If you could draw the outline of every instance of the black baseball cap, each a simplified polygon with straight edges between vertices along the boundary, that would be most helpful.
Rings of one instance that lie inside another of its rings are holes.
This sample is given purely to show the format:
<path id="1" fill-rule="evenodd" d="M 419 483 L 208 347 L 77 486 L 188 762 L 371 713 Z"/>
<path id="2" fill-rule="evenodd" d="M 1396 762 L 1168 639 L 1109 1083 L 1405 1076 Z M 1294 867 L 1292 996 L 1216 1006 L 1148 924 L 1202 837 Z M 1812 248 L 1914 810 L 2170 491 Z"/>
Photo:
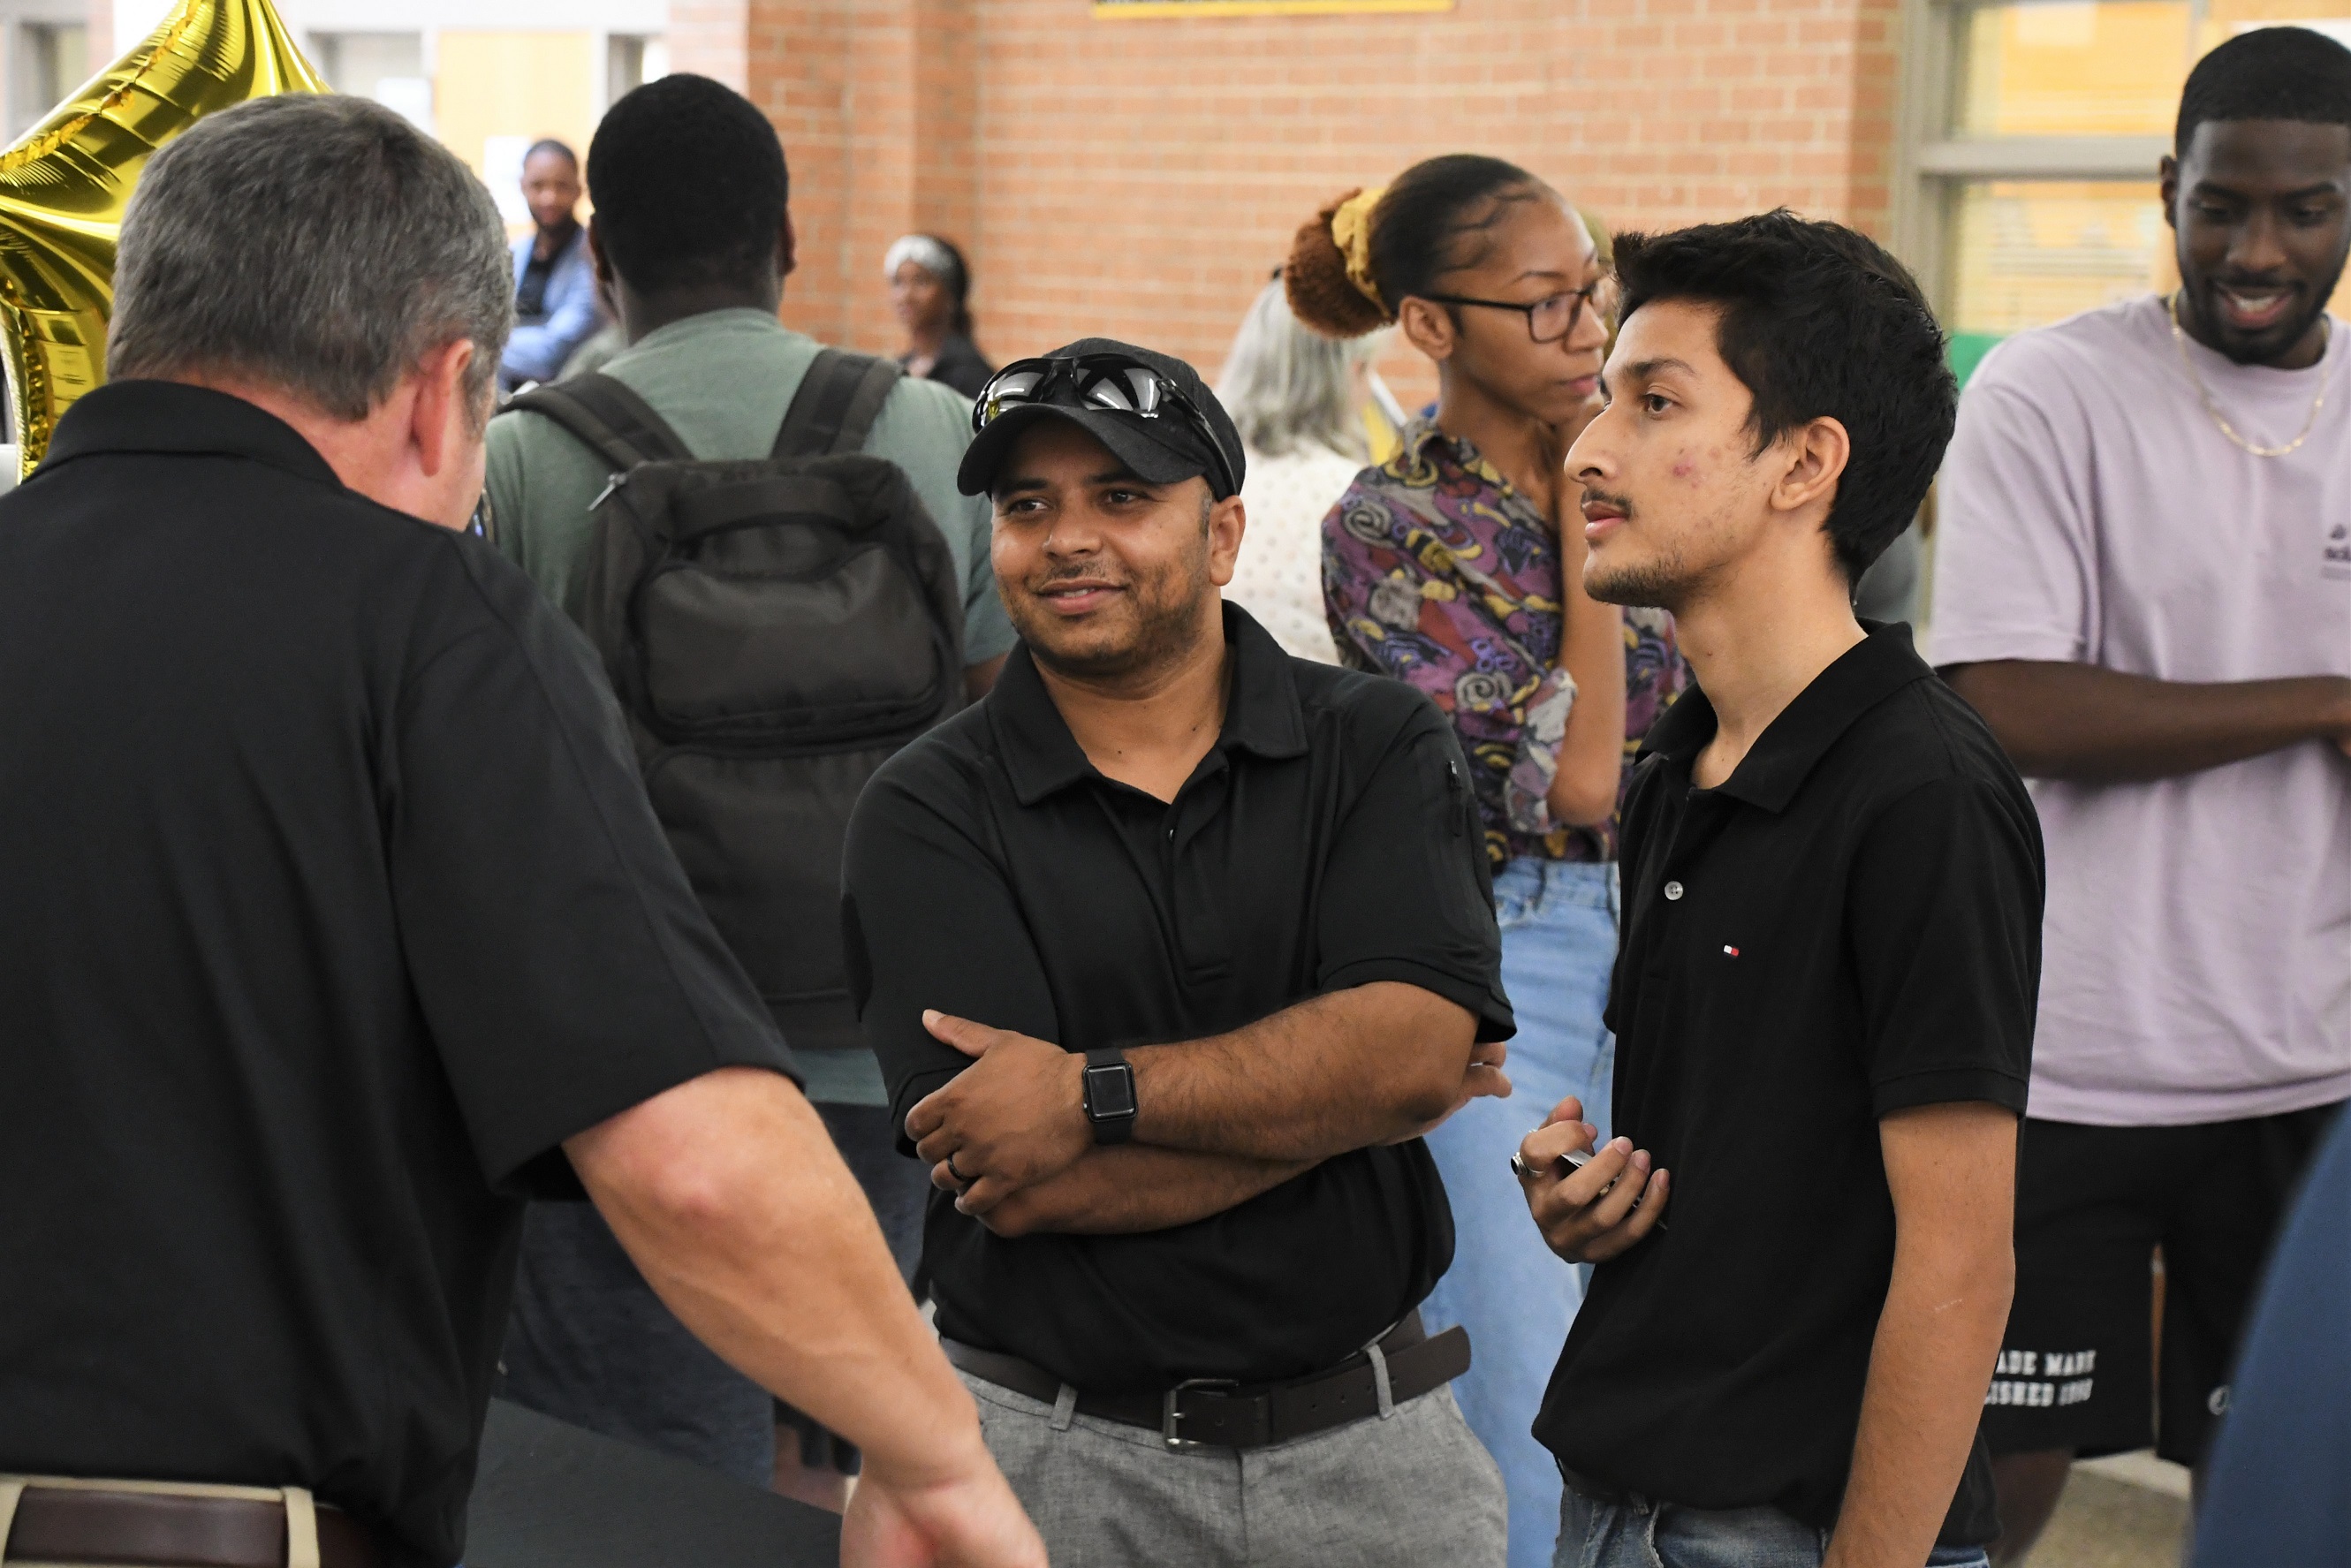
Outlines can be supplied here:
<path id="1" fill-rule="evenodd" d="M 965 495 L 985 494 L 1020 434 L 1040 419 L 1065 419 L 1091 434 L 1141 478 L 1154 484 L 1171 484 L 1196 476 L 1207 478 L 1217 499 L 1231 494 L 1223 476 L 1228 472 L 1236 489 L 1244 473 L 1245 460 L 1239 435 L 1225 409 L 1191 365 L 1172 356 L 1109 339 L 1092 338 L 1072 342 L 1042 357 L 1050 361 L 1075 361 L 1098 356 L 1123 357 L 1155 372 L 1198 413 L 1197 421 L 1175 407 L 1154 417 L 1081 403 L 1071 382 L 1065 380 L 1049 392 L 1050 402 L 1018 404 L 1004 411 L 977 432 L 964 455 L 957 476 L 958 489 Z"/>

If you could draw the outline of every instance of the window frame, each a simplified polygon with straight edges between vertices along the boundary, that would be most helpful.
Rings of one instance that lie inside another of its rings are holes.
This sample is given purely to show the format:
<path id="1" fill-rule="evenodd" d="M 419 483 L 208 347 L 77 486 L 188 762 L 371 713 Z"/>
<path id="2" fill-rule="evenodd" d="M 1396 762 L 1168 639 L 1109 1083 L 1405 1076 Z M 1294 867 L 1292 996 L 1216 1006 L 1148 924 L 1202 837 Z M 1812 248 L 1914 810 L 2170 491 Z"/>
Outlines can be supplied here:
<path id="1" fill-rule="evenodd" d="M 1977 182 L 2144 181 L 2153 195 L 2161 158 L 2173 151 L 2168 134 L 1969 136 L 1953 133 L 1953 108 L 1966 56 L 1968 22 L 1975 10 L 2017 6 L 2035 0 L 1900 0 L 1896 130 L 1891 211 L 1892 248 L 1909 265 L 1938 314 L 1948 315 L 1956 303 L 1955 248 L 1958 210 L 1964 187 Z M 2191 53 L 2209 19 L 2209 0 L 2188 0 L 2188 34 Z"/>

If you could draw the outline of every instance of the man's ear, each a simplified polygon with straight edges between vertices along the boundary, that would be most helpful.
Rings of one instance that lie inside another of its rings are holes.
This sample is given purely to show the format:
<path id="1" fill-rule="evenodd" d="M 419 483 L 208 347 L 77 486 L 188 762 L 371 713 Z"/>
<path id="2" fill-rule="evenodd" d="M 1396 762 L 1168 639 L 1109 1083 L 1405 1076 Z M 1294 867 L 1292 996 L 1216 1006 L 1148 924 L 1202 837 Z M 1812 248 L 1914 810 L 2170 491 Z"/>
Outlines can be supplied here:
<path id="1" fill-rule="evenodd" d="M 1785 515 L 1819 507 L 1823 515 L 1834 503 L 1839 482 L 1850 460 L 1850 435 L 1840 421 L 1823 415 L 1784 435 L 1778 446 L 1785 465 L 1769 497 L 1773 509 Z"/>
<path id="2" fill-rule="evenodd" d="M 2179 167 L 2177 158 L 2169 153 L 2160 157 L 2158 167 L 2159 192 L 2167 225 L 2177 231 L 2177 202 L 2179 185 Z"/>
<path id="3" fill-rule="evenodd" d="M 471 339 L 460 338 L 425 353 L 413 373 L 415 389 L 410 414 L 410 436 L 422 472 L 429 477 L 437 477 L 447 465 L 460 457 L 464 434 L 475 428 L 474 411 L 466 406 L 470 395 L 465 375 L 478 350 Z"/>
<path id="4" fill-rule="evenodd" d="M 779 220 L 776 256 L 777 274 L 779 280 L 788 277 L 797 269 L 797 234 L 788 208 Z"/>
<path id="5" fill-rule="evenodd" d="M 1449 359 L 1458 342 L 1458 328 L 1453 318 L 1445 308 L 1416 297 L 1406 297 L 1398 308 L 1398 324 L 1408 341 L 1422 353 L 1440 362 Z"/>
<path id="6" fill-rule="evenodd" d="M 1231 582 L 1247 527 L 1244 502 L 1237 493 L 1211 505 L 1207 517 L 1208 577 L 1219 590 Z"/>
<path id="7" fill-rule="evenodd" d="M 601 234 L 597 218 L 591 214 L 587 226 L 588 243 L 595 278 L 601 287 L 609 292 L 615 288 L 617 280 L 601 242 Z"/>

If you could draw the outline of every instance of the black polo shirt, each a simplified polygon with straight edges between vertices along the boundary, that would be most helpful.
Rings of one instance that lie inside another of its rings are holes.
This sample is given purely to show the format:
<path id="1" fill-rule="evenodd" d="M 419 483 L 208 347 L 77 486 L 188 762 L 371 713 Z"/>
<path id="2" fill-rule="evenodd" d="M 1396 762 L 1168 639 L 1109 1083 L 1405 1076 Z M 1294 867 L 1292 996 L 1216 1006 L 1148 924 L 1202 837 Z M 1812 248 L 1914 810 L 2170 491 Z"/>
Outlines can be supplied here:
<path id="1" fill-rule="evenodd" d="M 1895 1228 L 1876 1119 L 1906 1107 L 1968 1100 L 2024 1109 L 2040 960 L 2043 862 L 2037 819 L 2018 776 L 1981 721 L 1912 653 L 1907 626 L 1879 627 L 1820 674 L 1761 736 L 1729 779 L 1711 790 L 1692 788 L 1691 767 L 1717 727 L 1704 694 L 1689 692 L 1651 730 L 1625 805 L 1622 870 L 1626 915 L 1607 1019 L 1618 1036 L 1614 1125 L 1673 1175 L 1666 1228 L 1596 1270 L 1534 1429 L 1573 1470 L 1630 1490 L 1701 1509 L 1771 1504 L 1819 1526 L 1833 1522 L 1847 1476 L 1874 1333 L 1891 1276 Z M 1942 1537 L 1947 1544 L 1982 1543 L 1995 1533 L 1988 1463 L 1980 1439 Z"/>
<path id="2" fill-rule="evenodd" d="M 583 638 L 488 546 L 355 495 L 291 427 L 238 398 L 165 382 L 125 382 L 91 392 L 64 417 L 41 469 L 0 510 L 0 1471 L 303 1487 L 391 1533 L 402 1568 L 444 1568 L 459 1556 L 477 1438 L 507 1309 L 524 1193 L 572 1191 L 559 1141 L 717 1065 L 789 1066 L 758 999 L 701 914 L 644 800 L 627 739 Z"/>
<path id="3" fill-rule="evenodd" d="M 1499 943 L 1475 810 L 1451 727 L 1426 697 L 1400 683 L 1290 658 L 1246 612 L 1226 607 L 1232 684 L 1222 735 L 1170 804 L 1098 773 L 1070 733 L 1024 646 L 1016 649 L 990 696 L 893 758 L 866 789 L 848 832 L 845 919 L 865 1028 L 884 1071 L 897 1119 L 968 1063 L 921 1026 L 927 1007 L 1055 1042 L 1071 1051 L 1196 1040 L 1249 1024 L 1311 997 L 1384 979 L 1423 987 L 1477 1014 L 1479 1039 L 1506 1039 L 1514 1026 L 1499 981 Z M 1168 1230 L 1135 1235 L 996 1237 L 935 1193 L 925 1237 L 941 1332 L 954 1339 L 1025 1357 L 1089 1393 L 1165 1387 L 1186 1376 L 1288 1379 L 1342 1361 L 1421 1301 L 1450 1262 L 1453 1232 L 1444 1191 L 1426 1146 L 1418 1140 L 1346 1153 L 1221 1215 Z"/>

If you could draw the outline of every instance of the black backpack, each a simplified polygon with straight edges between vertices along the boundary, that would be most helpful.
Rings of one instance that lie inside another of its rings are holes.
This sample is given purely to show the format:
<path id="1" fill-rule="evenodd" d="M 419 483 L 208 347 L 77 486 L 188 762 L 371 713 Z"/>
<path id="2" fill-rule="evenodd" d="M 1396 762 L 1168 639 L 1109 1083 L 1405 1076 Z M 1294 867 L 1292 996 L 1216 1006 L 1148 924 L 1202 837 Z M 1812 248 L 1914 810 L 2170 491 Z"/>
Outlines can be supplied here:
<path id="1" fill-rule="evenodd" d="M 550 417 L 612 464 L 612 479 L 596 501 L 582 622 L 627 716 L 649 799 L 698 897 L 793 1046 L 833 1049 L 864 1044 L 848 989 L 840 914 L 843 837 L 853 803 L 868 779 L 895 751 L 963 706 L 962 589 L 949 548 L 901 469 L 860 449 L 901 371 L 893 362 L 824 350 L 810 367 L 766 459 L 698 462 L 653 409 L 621 382 L 596 373 L 520 393 L 507 404 Z"/>

